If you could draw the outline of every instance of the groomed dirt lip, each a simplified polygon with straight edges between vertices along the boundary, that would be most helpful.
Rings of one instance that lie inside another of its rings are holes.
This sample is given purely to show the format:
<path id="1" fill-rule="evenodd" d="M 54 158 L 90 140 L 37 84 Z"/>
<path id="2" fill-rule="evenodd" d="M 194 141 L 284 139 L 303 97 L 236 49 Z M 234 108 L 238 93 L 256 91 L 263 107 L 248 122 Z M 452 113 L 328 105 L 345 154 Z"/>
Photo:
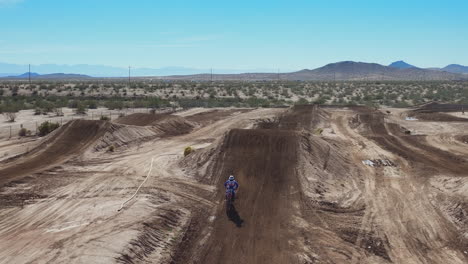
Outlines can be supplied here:
<path id="1" fill-rule="evenodd" d="M 161 114 L 139 113 L 135 113 L 125 116 L 121 117 L 114 121 L 113 122 L 115 123 L 127 125 L 142 126 L 150 126 L 160 121 L 167 119 L 173 118 L 175 116 L 168 114 Z"/>
<path id="2" fill-rule="evenodd" d="M 449 122 L 468 122 L 468 118 L 459 117 L 450 115 L 445 113 L 468 111 L 468 105 L 458 104 L 442 104 L 433 102 L 431 103 L 425 104 L 407 112 L 407 116 L 414 117 L 420 120 L 426 121 Z"/>
<path id="3" fill-rule="evenodd" d="M 233 174 L 241 184 L 239 196 L 229 217 L 232 222 L 227 221 L 224 210 L 220 211 L 216 219 L 212 236 L 206 243 L 199 263 L 218 263 L 222 259 L 224 263 L 267 263 L 287 263 L 287 260 L 291 259 L 288 242 L 281 237 L 288 235 L 279 229 L 283 222 L 284 215 L 288 215 L 290 200 L 281 197 L 287 196 L 289 184 L 298 185 L 294 170 L 299 137 L 296 132 L 285 130 L 256 129 L 252 130 L 232 129 L 225 137 L 220 147 L 221 156 L 215 163 L 217 175 L 213 179 L 215 184 L 222 185 L 227 175 Z M 224 192 L 220 188 L 217 199 L 222 200 Z M 248 238 L 254 234 L 258 238 L 254 240 Z M 237 243 L 237 251 L 230 250 Z M 234 223 L 239 228 L 233 227 Z"/>
<path id="4" fill-rule="evenodd" d="M 186 117 L 187 120 L 201 125 L 204 126 L 208 125 L 208 124 L 216 122 L 228 117 L 234 113 L 245 113 L 253 110 L 251 109 L 224 109 L 222 110 L 217 109 L 213 110 L 199 113 L 192 115 Z"/>
<path id="5" fill-rule="evenodd" d="M 421 113 L 425 112 L 427 113 L 440 112 L 461 112 L 462 110 L 466 110 L 468 109 L 468 105 L 460 104 L 445 104 L 434 102 L 430 102 L 432 103 L 428 103 L 415 107 L 417 108 L 411 111 L 415 112 L 419 112 Z"/>
<path id="6" fill-rule="evenodd" d="M 447 122 L 468 122 L 468 118 L 466 118 L 458 117 L 443 113 L 435 112 L 412 112 L 411 116 L 417 118 L 415 119 L 426 121 Z"/>
<path id="7" fill-rule="evenodd" d="M 140 113 L 137 113 L 122 117 L 114 121 L 114 123 L 126 125 L 141 126 L 146 126 L 151 127 L 162 137 L 167 137 L 180 135 L 189 133 L 195 128 L 195 124 L 189 121 L 183 117 L 178 116 L 169 114 L 156 114 Z"/>

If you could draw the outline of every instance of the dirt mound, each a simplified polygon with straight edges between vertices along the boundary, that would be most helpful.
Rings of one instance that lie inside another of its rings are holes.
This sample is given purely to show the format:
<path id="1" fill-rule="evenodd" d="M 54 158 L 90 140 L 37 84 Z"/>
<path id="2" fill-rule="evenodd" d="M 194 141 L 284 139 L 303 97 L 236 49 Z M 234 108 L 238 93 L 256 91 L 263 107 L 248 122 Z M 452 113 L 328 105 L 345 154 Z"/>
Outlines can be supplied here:
<path id="1" fill-rule="evenodd" d="M 163 136 L 175 136 L 189 133 L 190 132 L 194 129 L 195 125 L 192 123 L 186 120 L 185 118 L 177 116 L 170 116 L 170 117 L 154 122 L 151 124 L 153 128 L 154 129 Z"/>
<path id="2" fill-rule="evenodd" d="M 154 128 L 161 136 L 172 136 L 184 134 L 188 133 L 193 130 L 194 124 L 188 121 L 183 117 L 167 114 L 156 114 L 137 113 L 122 117 L 113 122 L 120 124 L 138 126 L 150 126 Z"/>
<path id="3" fill-rule="evenodd" d="M 159 133 L 150 127 L 144 127 L 130 126 L 112 123 L 107 129 L 103 136 L 98 140 L 93 149 L 97 151 L 104 149 L 111 145 L 117 148 L 124 146 L 128 146 L 134 144 L 139 144 L 137 143 L 153 139 L 161 136 L 161 133 Z"/>
<path id="4" fill-rule="evenodd" d="M 201 263 L 218 263 L 222 259 L 224 263 L 287 263 L 294 257 L 292 247 L 284 237 L 289 237 L 288 230 L 281 228 L 285 217 L 290 215 L 291 204 L 289 199 L 297 199 L 298 194 L 289 196 L 290 188 L 299 189 L 294 169 L 298 145 L 298 135 L 292 131 L 252 130 L 244 130 L 236 129 L 229 132 L 221 146 L 222 155 L 215 166 L 219 177 L 213 177 L 213 184 L 218 184 L 225 179 L 225 175 L 234 174 L 239 182 L 248 183 L 241 186 L 238 203 L 236 203 L 234 212 L 229 216 L 239 227 L 246 223 L 242 228 L 233 228 L 231 222 L 227 222 L 222 212 L 215 223 L 214 230 L 212 237 L 201 254 Z M 219 195 L 221 198 L 224 192 L 220 190 Z M 255 234 L 256 239 L 248 238 Z M 242 213 L 241 217 L 237 212 Z M 236 250 L 231 250 L 235 246 Z"/>
<path id="5" fill-rule="evenodd" d="M 110 126 L 109 122 L 102 121 L 80 120 L 74 120 L 64 125 L 49 135 L 39 146 L 28 153 L 10 162 L 6 163 L 0 171 L 0 186 L 14 178 L 43 169 L 49 168 L 49 167 L 65 161 L 76 155 L 81 153 L 104 134 Z"/>
<path id="6" fill-rule="evenodd" d="M 311 130 L 320 126 L 324 126 L 327 121 L 329 117 L 329 113 L 324 110 L 317 105 L 296 105 L 286 111 L 281 115 L 277 118 L 273 120 L 265 120 L 258 123 L 257 127 L 261 129 L 272 129 L 291 130 L 295 130 L 299 131 L 304 130 Z"/>
<path id="7" fill-rule="evenodd" d="M 444 113 L 451 112 L 460 112 L 468 110 L 468 105 L 456 104 L 441 104 L 434 102 L 420 106 L 413 110 L 407 112 L 407 116 L 415 117 L 420 120 L 428 121 L 449 122 L 468 122 L 468 118 L 457 117 Z"/>
<path id="8" fill-rule="evenodd" d="M 246 129 L 234 129 L 228 132 L 216 150 L 211 150 L 203 156 L 210 159 L 208 171 L 203 174 L 212 176 L 199 177 L 206 183 L 221 187 L 228 174 L 235 175 L 241 186 L 232 212 L 227 217 L 231 221 L 227 221 L 223 203 L 224 189 L 220 188 L 215 199 L 221 201 L 212 227 L 207 231 L 202 224 L 191 226 L 192 233 L 197 233 L 198 238 L 191 238 L 199 243 L 187 242 L 175 258 L 175 263 L 219 263 L 221 259 L 223 263 L 313 263 L 315 257 L 310 255 L 312 251 L 317 252 L 317 248 L 328 248 L 345 238 L 354 244 L 356 235 L 366 236 L 357 231 L 353 238 L 343 230 L 358 230 L 363 208 L 360 198 L 360 191 L 355 189 L 360 185 L 358 174 L 348 167 L 350 163 L 337 148 L 343 147 L 336 142 L 329 142 L 309 132 L 315 127 L 327 121 L 328 114 L 315 106 L 296 106 L 272 121 L 263 123 L 268 128 Z M 332 228 L 324 226 L 322 222 L 317 221 L 317 215 L 337 224 Z M 361 246 L 350 245 L 348 250 L 353 250 L 358 255 L 364 254 Z M 329 251 L 322 254 L 331 258 L 342 259 L 335 252 Z M 205 167 L 206 159 L 196 159 L 198 166 Z M 379 253 L 370 252 L 388 259 L 384 249 Z M 310 230 L 304 222 L 317 227 Z M 313 210 L 314 218 L 308 217 Z M 302 240 L 309 241 L 302 245 Z"/>
<path id="9" fill-rule="evenodd" d="M 428 113 L 439 112 L 461 112 L 462 110 L 466 110 L 468 109 L 468 105 L 458 104 L 442 104 L 434 102 L 432 102 L 420 106 L 416 109 L 412 111 L 417 112 L 419 112 L 424 113 L 424 112 Z"/>
<path id="10" fill-rule="evenodd" d="M 233 114 L 236 113 L 245 113 L 253 110 L 251 109 L 230 109 L 228 110 L 216 110 L 198 113 L 194 115 L 188 116 L 186 118 L 188 121 L 197 123 L 203 126 L 207 125 L 208 124 L 213 123 L 228 117 Z"/>
<path id="11" fill-rule="evenodd" d="M 150 126 L 154 123 L 171 117 L 171 115 L 167 114 L 157 114 L 139 113 L 136 113 L 121 117 L 114 121 L 114 123 L 122 124 L 126 125 L 145 126 Z"/>
<path id="12" fill-rule="evenodd" d="M 413 112 L 410 116 L 414 117 L 417 119 L 427 121 L 448 122 L 468 122 L 468 118 L 464 118 L 458 117 L 443 113 L 433 112 Z"/>

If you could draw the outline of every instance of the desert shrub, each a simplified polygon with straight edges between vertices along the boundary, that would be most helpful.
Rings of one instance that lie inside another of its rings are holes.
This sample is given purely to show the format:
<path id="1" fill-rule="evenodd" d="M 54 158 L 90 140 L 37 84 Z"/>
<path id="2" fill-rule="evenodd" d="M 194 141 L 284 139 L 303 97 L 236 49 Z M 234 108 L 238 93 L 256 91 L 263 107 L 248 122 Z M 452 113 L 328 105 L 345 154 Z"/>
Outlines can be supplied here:
<path id="1" fill-rule="evenodd" d="M 86 114 L 87 110 L 84 104 L 82 103 L 78 103 L 76 110 L 75 108 L 75 113 L 81 115 L 82 115 Z"/>
<path id="2" fill-rule="evenodd" d="M 194 147 L 193 149 L 190 145 L 188 148 L 187 146 L 184 150 L 184 156 L 186 156 L 193 152 L 194 152 Z"/>
<path id="3" fill-rule="evenodd" d="M 102 116 L 101 115 L 100 120 L 106 121 L 110 121 L 110 118 L 107 116 Z"/>
<path id="4" fill-rule="evenodd" d="M 150 109 L 149 113 L 150 111 L 150 114 L 155 114 L 156 113 L 156 109 L 152 108 L 154 109 Z"/>
<path id="5" fill-rule="evenodd" d="M 38 128 L 39 133 L 37 134 L 40 136 L 44 136 L 50 133 L 56 129 L 60 126 L 59 123 L 55 123 L 47 121 L 45 122 L 43 122 Z"/>
<path id="6" fill-rule="evenodd" d="M 123 109 L 124 105 L 123 101 L 119 100 L 113 100 L 111 101 L 107 101 L 105 104 L 106 107 L 110 110 L 118 109 L 119 110 Z"/>
<path id="7" fill-rule="evenodd" d="M 16 116 L 17 116 L 15 112 L 4 112 L 3 114 L 6 118 L 8 122 L 15 122 L 16 118 Z"/>
<path id="8" fill-rule="evenodd" d="M 90 100 L 86 102 L 87 107 L 90 109 L 97 109 L 98 105 L 97 101 L 93 100 Z"/>
<path id="9" fill-rule="evenodd" d="M 62 110 L 62 108 L 55 108 L 54 111 L 55 115 L 58 116 L 64 116 L 64 114 Z"/>
<path id="10" fill-rule="evenodd" d="M 302 97 L 294 104 L 298 105 L 302 105 L 309 104 L 309 101 L 306 99 Z"/>
<path id="11" fill-rule="evenodd" d="M 42 109 L 38 108 L 35 108 L 34 113 L 34 115 L 41 115 L 42 113 Z"/>
<path id="12" fill-rule="evenodd" d="M 54 103 L 44 100 L 38 100 L 36 103 L 36 109 L 39 108 L 41 113 L 42 114 L 46 114 L 50 112 L 52 112 L 55 107 Z"/>
<path id="13" fill-rule="evenodd" d="M 110 152 L 114 152 L 115 148 L 115 146 L 114 145 L 110 145 L 108 148 L 109 153 Z"/>
<path id="14" fill-rule="evenodd" d="M 321 128 L 317 128 L 316 130 L 315 128 L 314 134 L 317 135 L 321 135 L 323 133 L 323 129 Z"/>
<path id="15" fill-rule="evenodd" d="M 70 100 L 68 103 L 68 107 L 71 108 L 78 108 L 79 102 L 80 101 L 74 100 Z"/>
<path id="16" fill-rule="evenodd" d="M 18 133 L 19 136 L 22 137 L 29 136 L 31 135 L 31 131 L 26 129 L 27 128 L 21 128 Z"/>

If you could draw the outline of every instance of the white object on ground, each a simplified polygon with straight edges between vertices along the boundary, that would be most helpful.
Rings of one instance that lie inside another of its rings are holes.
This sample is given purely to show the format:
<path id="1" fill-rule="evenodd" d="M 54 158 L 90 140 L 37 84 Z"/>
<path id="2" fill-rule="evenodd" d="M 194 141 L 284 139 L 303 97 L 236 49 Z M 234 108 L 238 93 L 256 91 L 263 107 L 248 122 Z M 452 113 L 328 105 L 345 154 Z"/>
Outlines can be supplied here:
<path id="1" fill-rule="evenodd" d="M 135 197 L 138 192 L 143 185 L 147 180 L 149 177 L 152 170 L 154 158 L 154 156 L 151 161 L 150 167 L 147 175 L 145 179 L 140 185 L 134 194 L 127 200 L 122 203 L 120 209 L 117 210 L 120 211 L 121 211 L 126 203 L 128 202 Z"/>
<path id="2" fill-rule="evenodd" d="M 419 119 L 412 117 L 406 117 L 405 120 L 410 121 L 416 121 Z"/>
<path id="3" fill-rule="evenodd" d="M 364 160 L 361 162 L 365 165 L 371 166 L 374 167 L 374 162 L 373 162 L 370 160 Z"/>

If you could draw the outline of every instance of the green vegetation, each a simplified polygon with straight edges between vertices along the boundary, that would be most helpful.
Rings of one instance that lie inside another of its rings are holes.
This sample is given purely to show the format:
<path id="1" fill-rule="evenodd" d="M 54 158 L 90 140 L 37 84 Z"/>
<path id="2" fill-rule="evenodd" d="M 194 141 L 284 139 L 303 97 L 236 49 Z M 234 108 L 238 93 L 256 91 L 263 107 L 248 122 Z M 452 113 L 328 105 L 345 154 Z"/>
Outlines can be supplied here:
<path id="1" fill-rule="evenodd" d="M 189 146 L 185 148 L 184 151 L 184 156 L 186 156 L 192 153 L 193 151 L 194 153 L 194 148 L 193 148 L 190 146 Z"/>
<path id="2" fill-rule="evenodd" d="M 27 136 L 31 136 L 32 132 L 31 131 L 26 129 L 27 128 L 21 128 L 18 133 L 18 136 L 23 137 Z"/>
<path id="3" fill-rule="evenodd" d="M 114 145 L 110 145 L 108 148 L 108 152 L 114 152 L 115 150 L 115 146 Z"/>
<path id="4" fill-rule="evenodd" d="M 44 136 L 50 133 L 56 129 L 60 126 L 59 123 L 57 123 L 46 121 L 47 122 L 43 122 L 38 128 L 39 133 L 37 134 L 40 136 Z"/>
<path id="5" fill-rule="evenodd" d="M 92 80 L 76 82 L 42 81 L 30 86 L 20 81 L 7 81 L 0 84 L 0 113 L 14 113 L 23 109 L 35 109 L 36 114 L 60 113 L 56 110 L 65 107 L 72 107 L 77 114 L 86 114 L 86 109 L 95 109 L 99 107 L 105 107 L 111 110 L 120 110 L 126 108 L 135 108 L 200 107 L 279 107 L 297 104 L 311 104 L 356 105 L 404 107 L 431 101 L 450 103 L 459 103 L 468 104 L 468 82 L 454 81 L 340 81 L 336 82 L 266 81 L 225 81 L 209 82 L 148 80 L 133 83 L 130 88 L 123 81 L 113 80 Z"/>

